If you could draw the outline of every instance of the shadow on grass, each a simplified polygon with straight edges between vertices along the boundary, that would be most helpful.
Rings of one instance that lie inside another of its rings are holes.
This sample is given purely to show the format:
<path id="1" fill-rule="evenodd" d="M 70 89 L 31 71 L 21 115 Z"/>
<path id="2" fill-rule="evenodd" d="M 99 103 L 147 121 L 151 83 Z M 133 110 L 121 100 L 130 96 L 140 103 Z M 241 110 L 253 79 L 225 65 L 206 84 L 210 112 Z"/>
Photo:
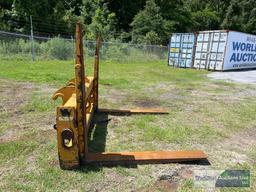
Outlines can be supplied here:
<path id="1" fill-rule="evenodd" d="M 97 113 L 97 115 L 94 115 L 91 127 L 90 128 L 88 134 L 88 140 L 89 152 L 104 152 L 105 150 L 106 141 L 107 131 L 108 122 L 112 120 L 109 118 L 107 113 Z"/>
<path id="2" fill-rule="evenodd" d="M 108 124 L 111 120 L 111 118 L 109 118 L 109 113 L 96 113 L 98 114 L 93 116 L 92 124 L 88 132 L 88 151 L 92 153 L 96 153 L 105 152 L 107 129 Z M 101 171 L 103 167 L 118 167 L 133 168 L 137 168 L 137 165 L 123 164 L 109 164 L 103 163 L 105 164 L 99 163 L 87 163 L 89 164 L 84 163 L 81 167 L 82 168 L 75 169 L 75 171 L 80 172 L 86 172 L 86 173 L 90 172 Z M 114 115 L 121 116 L 125 116 L 130 114 L 116 114 Z"/>
<path id="3" fill-rule="evenodd" d="M 111 118 L 109 118 L 109 114 L 117 116 L 128 116 L 132 114 L 126 113 L 96 113 L 98 114 L 94 116 L 93 121 L 88 133 L 88 144 L 89 148 L 88 151 L 92 153 L 98 153 L 105 152 L 106 143 L 107 129 L 108 124 L 111 120 Z M 90 172 L 101 171 L 103 167 L 118 167 L 133 168 L 137 168 L 138 164 L 158 164 L 160 163 L 150 162 L 143 162 L 125 161 L 127 162 L 113 163 L 91 163 L 85 164 L 80 168 L 75 170 L 78 172 L 86 172 L 86 173 Z M 201 160 L 189 161 L 179 162 L 179 164 L 184 164 L 205 165 L 210 165 L 210 163 L 206 158 L 205 160 Z"/>
<path id="4" fill-rule="evenodd" d="M 109 112 L 99 112 L 101 113 L 97 113 L 97 115 L 94 115 L 91 127 L 90 128 L 88 134 L 88 140 L 89 152 L 105 152 L 106 139 L 107 133 L 107 128 L 108 124 L 111 120 L 111 118 L 109 118 L 109 115 L 116 116 L 129 116 L 132 114 L 128 112 L 123 112 L 119 113 L 113 112 L 107 113 Z"/>

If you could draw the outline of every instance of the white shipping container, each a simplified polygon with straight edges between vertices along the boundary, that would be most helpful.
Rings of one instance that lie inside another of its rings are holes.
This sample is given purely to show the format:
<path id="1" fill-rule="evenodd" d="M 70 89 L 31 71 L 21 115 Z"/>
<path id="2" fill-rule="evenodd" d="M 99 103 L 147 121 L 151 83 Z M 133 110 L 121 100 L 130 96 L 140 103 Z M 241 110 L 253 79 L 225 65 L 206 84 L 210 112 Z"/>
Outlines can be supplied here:
<path id="1" fill-rule="evenodd" d="M 221 71 L 229 70 L 242 69 L 256 68 L 256 36 L 254 35 L 239 32 L 222 30 L 216 31 L 202 31 L 198 33 L 197 41 L 196 44 L 194 61 L 193 68 Z"/>

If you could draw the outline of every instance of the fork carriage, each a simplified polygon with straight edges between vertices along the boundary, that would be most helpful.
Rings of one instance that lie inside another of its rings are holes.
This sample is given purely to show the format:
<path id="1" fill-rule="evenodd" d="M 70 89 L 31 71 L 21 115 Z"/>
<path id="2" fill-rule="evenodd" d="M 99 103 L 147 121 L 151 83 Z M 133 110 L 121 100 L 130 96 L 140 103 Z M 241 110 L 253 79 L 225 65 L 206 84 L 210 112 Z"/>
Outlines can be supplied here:
<path id="1" fill-rule="evenodd" d="M 59 96 L 62 100 L 63 104 L 57 107 L 56 118 L 56 124 L 58 147 L 58 151 L 60 166 L 63 169 L 70 169 L 80 167 L 82 164 L 93 163 L 119 164 L 124 163 L 128 164 L 155 163 L 181 162 L 188 161 L 203 160 L 207 158 L 207 156 L 202 150 L 184 151 L 157 151 L 135 152 L 102 152 L 94 153 L 88 152 L 88 132 L 91 126 L 93 116 L 97 115 L 99 113 L 110 113 L 149 114 L 166 114 L 168 111 L 161 109 L 134 109 L 130 110 L 108 109 L 99 109 L 98 105 L 99 69 L 99 59 L 100 37 L 97 38 L 96 45 L 94 67 L 94 76 L 85 76 L 85 70 L 83 52 L 83 46 L 81 24 L 76 24 L 76 53 L 75 78 L 69 81 L 66 86 L 56 91 L 52 97 L 55 101 Z"/>

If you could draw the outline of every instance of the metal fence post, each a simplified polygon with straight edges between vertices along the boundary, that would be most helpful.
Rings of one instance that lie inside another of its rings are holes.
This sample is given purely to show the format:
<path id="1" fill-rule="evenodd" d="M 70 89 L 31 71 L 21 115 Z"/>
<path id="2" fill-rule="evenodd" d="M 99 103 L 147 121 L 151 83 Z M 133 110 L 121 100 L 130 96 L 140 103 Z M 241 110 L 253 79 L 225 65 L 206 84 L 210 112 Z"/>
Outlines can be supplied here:
<path id="1" fill-rule="evenodd" d="M 35 61 L 35 53 L 34 40 L 33 29 L 33 25 L 32 16 L 30 16 L 31 31 L 31 46 L 32 60 Z"/>

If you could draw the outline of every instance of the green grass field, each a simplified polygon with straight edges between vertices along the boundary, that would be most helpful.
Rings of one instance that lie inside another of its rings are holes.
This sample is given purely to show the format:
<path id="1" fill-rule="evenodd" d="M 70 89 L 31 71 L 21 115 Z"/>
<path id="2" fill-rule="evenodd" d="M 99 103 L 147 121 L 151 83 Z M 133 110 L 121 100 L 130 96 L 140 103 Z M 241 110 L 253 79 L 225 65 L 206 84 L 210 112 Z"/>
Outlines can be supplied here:
<path id="1" fill-rule="evenodd" d="M 124 167 L 120 166 L 108 167 L 97 165 L 85 166 L 79 170 L 67 171 L 61 170 L 58 165 L 56 133 L 52 126 L 55 122 L 55 108 L 61 101 L 53 102 L 51 97 L 55 90 L 66 84 L 68 80 L 74 78 L 74 61 L 38 61 L 34 62 L 23 60 L 0 60 L 0 67 L 0 191 L 169 191 L 173 184 L 178 183 L 178 191 L 199 191 L 193 188 L 192 177 L 189 173 L 195 169 L 229 169 L 233 168 L 240 169 L 246 168 L 251 170 L 252 176 L 251 189 L 239 189 L 238 191 L 255 191 L 256 151 L 256 90 L 254 85 L 246 85 L 209 80 L 205 75 L 209 72 L 190 69 L 179 69 L 167 67 L 166 62 L 124 63 L 103 61 L 100 65 L 100 107 L 123 108 L 158 107 L 165 108 L 169 111 L 168 115 L 110 116 L 106 117 L 111 119 L 106 129 L 93 130 L 89 138 L 90 150 L 95 151 L 161 150 L 184 149 L 203 149 L 209 156 L 210 166 L 176 164 L 154 165 L 139 165 L 135 167 Z M 178 181 L 166 180 L 158 180 L 163 175 L 172 175 L 174 170 L 178 173 Z M 87 72 L 92 74 L 92 61 L 86 61 Z M 224 189 L 224 191 L 234 191 L 234 189 Z"/>

